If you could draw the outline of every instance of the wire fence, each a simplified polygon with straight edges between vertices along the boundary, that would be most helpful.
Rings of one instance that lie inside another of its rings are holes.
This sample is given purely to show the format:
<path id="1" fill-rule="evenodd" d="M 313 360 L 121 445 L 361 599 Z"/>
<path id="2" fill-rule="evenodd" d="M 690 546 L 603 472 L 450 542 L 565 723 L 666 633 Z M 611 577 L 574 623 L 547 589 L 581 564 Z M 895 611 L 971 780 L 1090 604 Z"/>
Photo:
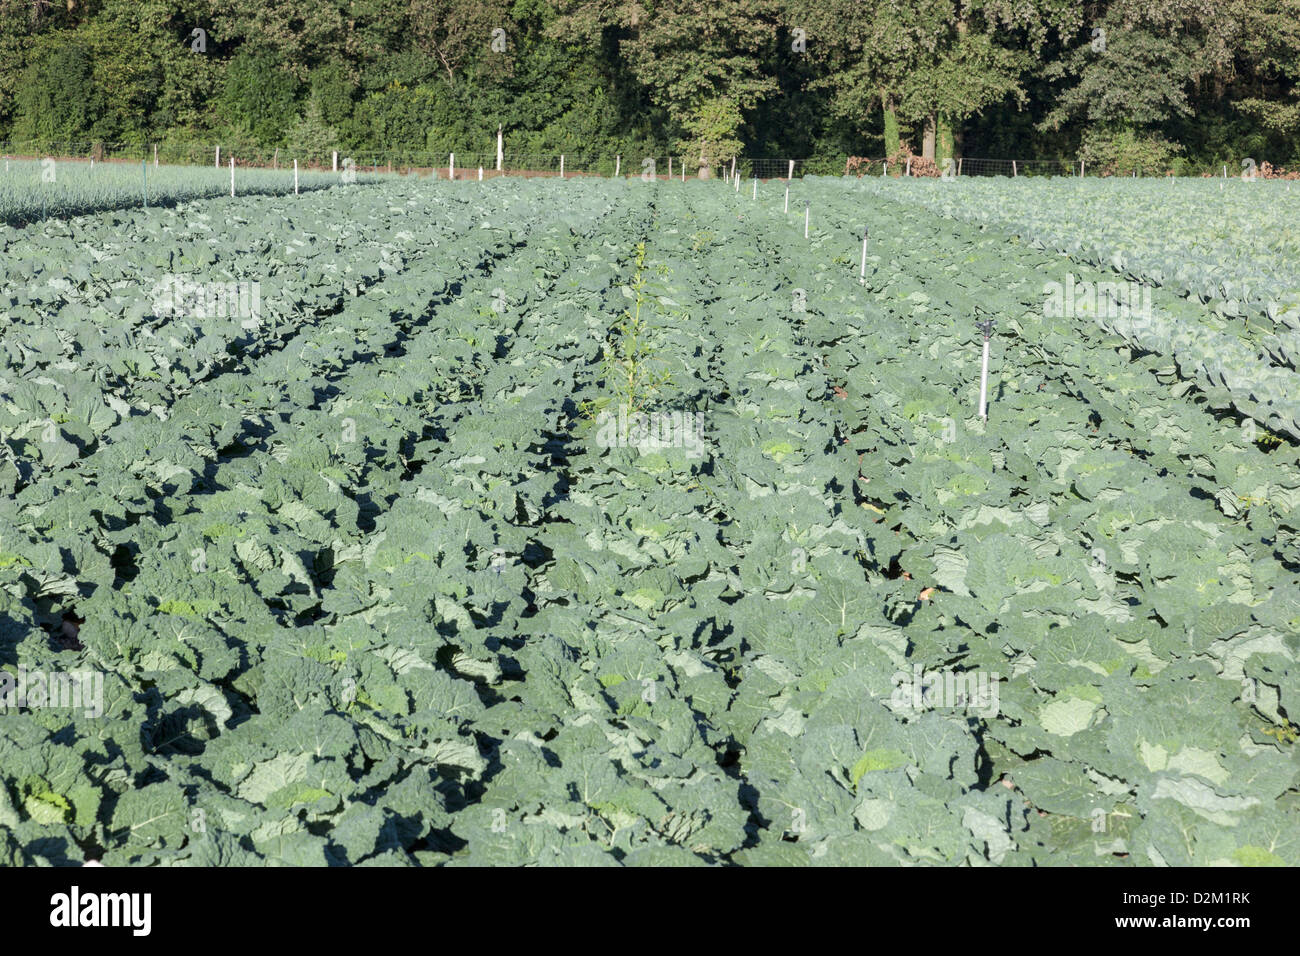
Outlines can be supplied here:
<path id="1" fill-rule="evenodd" d="M 431 175 L 459 180 L 496 177 L 500 175 L 634 177 L 645 179 L 730 178 L 734 173 L 743 179 L 786 180 L 812 175 L 908 175 L 908 169 L 901 162 L 872 157 L 800 159 L 767 157 L 735 157 L 723 162 L 705 163 L 658 149 L 657 154 L 611 155 L 604 153 L 520 153 L 503 150 L 499 165 L 497 151 L 435 153 L 429 150 L 335 150 L 208 143 L 129 143 L 15 142 L 0 144 L 0 157 L 18 159 L 58 158 L 63 161 L 152 163 L 170 165 L 227 165 L 232 158 L 239 167 L 291 168 L 296 160 L 301 170 Z M 1065 159 L 1006 159 L 962 157 L 940 162 L 930 173 L 942 172 L 949 176 L 1064 177 L 1153 175 L 1140 169 L 1091 168 L 1081 161 Z"/>

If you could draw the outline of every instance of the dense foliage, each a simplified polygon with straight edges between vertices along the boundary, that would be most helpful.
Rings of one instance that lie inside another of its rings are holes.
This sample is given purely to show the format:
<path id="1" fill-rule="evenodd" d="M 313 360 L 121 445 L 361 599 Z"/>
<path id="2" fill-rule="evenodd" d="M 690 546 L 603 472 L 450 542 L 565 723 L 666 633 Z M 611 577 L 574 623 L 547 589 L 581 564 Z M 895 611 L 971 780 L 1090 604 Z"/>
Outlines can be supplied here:
<path id="1" fill-rule="evenodd" d="M 0 864 L 657 864 L 1300 865 L 1300 575 L 1296 304 L 1260 260 L 1240 296 L 1218 275 L 1180 268 L 1227 234 L 1283 269 L 1297 246 L 1286 183 L 810 179 L 785 185 L 536 179 L 469 183 L 394 178 L 291 196 L 224 197 L 0 230 L 6 269 L 0 347 L 0 678 L 87 673 L 100 682 L 95 706 L 14 705 L 0 719 Z M 176 286 L 258 282 L 257 308 L 177 309 Z M 971 319 L 978 307 L 996 317 L 988 419 L 974 415 L 981 346 Z M 1107 281 L 1144 286 L 1150 307 L 1110 309 L 1094 291 Z M 634 437 L 607 413 L 619 401 L 674 423 Z M 1051 289 L 1066 281 L 1072 298 L 1057 309 Z"/>
<path id="2" fill-rule="evenodd" d="M 742 0 L 514 0 L 230 0 L 69 0 L 57 3 L 0 0 L 0 141 L 42 144 L 220 142 L 235 150 L 281 146 L 388 153 L 490 151 L 499 124 L 507 130 L 512 154 L 690 155 L 713 160 L 733 154 L 843 159 L 847 155 L 895 156 L 902 145 L 937 161 L 952 155 L 1117 161 L 1125 168 L 1198 170 L 1248 157 L 1284 166 L 1300 161 L 1295 133 L 1300 126 L 1300 0 L 1273 3 L 1127 0 L 1008 2 L 1004 0 Z"/>

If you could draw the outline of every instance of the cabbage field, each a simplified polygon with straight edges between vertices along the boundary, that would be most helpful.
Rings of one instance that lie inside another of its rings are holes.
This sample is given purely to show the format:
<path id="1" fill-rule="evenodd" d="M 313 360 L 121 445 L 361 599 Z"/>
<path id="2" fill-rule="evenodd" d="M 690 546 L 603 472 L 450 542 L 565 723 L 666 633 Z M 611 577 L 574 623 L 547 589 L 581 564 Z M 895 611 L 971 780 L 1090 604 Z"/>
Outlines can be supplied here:
<path id="1" fill-rule="evenodd" d="M 0 241 L 0 864 L 76 865 L 898 865 L 1300 865 L 1300 276 L 1300 231 L 1286 184 L 1178 180 L 924 180 L 812 178 L 786 183 L 512 179 L 464 183 L 391 178 L 299 194 L 215 196 L 2 228 Z M 983 337 L 975 322 L 992 320 L 986 420 L 978 414 Z"/>

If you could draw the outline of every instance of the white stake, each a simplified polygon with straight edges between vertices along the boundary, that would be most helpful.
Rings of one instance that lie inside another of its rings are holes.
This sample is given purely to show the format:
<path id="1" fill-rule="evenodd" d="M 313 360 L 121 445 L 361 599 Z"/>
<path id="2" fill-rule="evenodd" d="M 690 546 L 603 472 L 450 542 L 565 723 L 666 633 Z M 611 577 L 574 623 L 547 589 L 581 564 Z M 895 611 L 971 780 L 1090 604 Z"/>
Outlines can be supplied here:
<path id="1" fill-rule="evenodd" d="M 866 264 L 869 229 L 864 228 L 860 274 L 860 282 L 865 284 L 865 268 Z"/>
<path id="2" fill-rule="evenodd" d="M 478 169 L 478 180 L 481 181 L 483 180 L 483 167 L 480 166 Z"/>
<path id="3" fill-rule="evenodd" d="M 1015 160 L 1012 160 L 1013 174 L 1013 178 L 1018 177 L 1017 165 Z"/>
<path id="4" fill-rule="evenodd" d="M 684 156 L 681 163 L 681 182 L 685 183 L 686 162 Z"/>
<path id="5" fill-rule="evenodd" d="M 738 194 L 739 188 L 739 178 L 738 174 L 733 176 L 734 182 L 734 189 Z"/>
<path id="6" fill-rule="evenodd" d="M 785 189 L 785 193 L 784 212 L 788 214 L 789 192 L 789 186 L 788 183 Z"/>
<path id="7" fill-rule="evenodd" d="M 449 179 L 454 181 L 455 177 L 454 152 L 449 154 Z"/>
<path id="8" fill-rule="evenodd" d="M 983 343 L 983 347 L 979 409 L 979 416 L 987 422 L 987 381 L 989 362 L 989 340 L 986 338 Z"/>
<path id="9" fill-rule="evenodd" d="M 338 153 L 336 149 L 332 155 L 332 164 L 333 172 L 338 172 Z"/>
<path id="10" fill-rule="evenodd" d="M 905 176 L 910 177 L 910 167 L 911 157 L 909 156 L 906 163 Z"/>
<path id="11" fill-rule="evenodd" d="M 232 156 L 229 161 L 231 188 L 231 197 L 235 197 L 235 179 L 234 172 L 235 162 Z"/>
<path id="12" fill-rule="evenodd" d="M 753 181 L 753 190 L 752 199 L 756 201 L 757 195 L 757 178 L 755 177 Z"/>
<path id="13" fill-rule="evenodd" d="M 791 158 L 788 165 L 788 179 L 792 179 L 794 170 L 795 161 Z"/>
<path id="14" fill-rule="evenodd" d="M 157 169 L 159 164 L 158 157 L 158 148 L 156 142 L 153 146 L 154 162 L 155 169 Z"/>
<path id="15" fill-rule="evenodd" d="M 805 200 L 805 240 L 809 237 L 810 200 Z"/>
<path id="16" fill-rule="evenodd" d="M 983 334 L 983 347 L 979 407 L 979 417 L 987 422 L 987 383 L 989 362 L 990 338 L 994 320 L 990 318 L 983 323 L 977 323 Z"/>
<path id="17" fill-rule="evenodd" d="M 496 168 L 499 172 L 503 170 L 503 134 L 502 127 L 500 124 L 498 128 L 497 145 Z"/>
<path id="18" fill-rule="evenodd" d="M 564 177 L 565 156 L 562 153 L 560 157 L 560 163 L 559 176 L 562 180 Z"/>
<path id="19" fill-rule="evenodd" d="M 298 162 L 296 158 L 294 161 L 294 191 L 295 195 L 299 195 L 299 183 Z"/>
<path id="20" fill-rule="evenodd" d="M 667 177 L 668 181 L 671 181 L 672 175 L 672 159 L 670 155 L 668 158 L 668 170 Z"/>
<path id="21" fill-rule="evenodd" d="M 219 143 L 216 147 L 215 153 L 214 168 L 220 168 L 220 146 Z"/>
<path id="22" fill-rule="evenodd" d="M 1226 165 L 1224 165 L 1223 168 L 1223 178 L 1226 179 Z"/>

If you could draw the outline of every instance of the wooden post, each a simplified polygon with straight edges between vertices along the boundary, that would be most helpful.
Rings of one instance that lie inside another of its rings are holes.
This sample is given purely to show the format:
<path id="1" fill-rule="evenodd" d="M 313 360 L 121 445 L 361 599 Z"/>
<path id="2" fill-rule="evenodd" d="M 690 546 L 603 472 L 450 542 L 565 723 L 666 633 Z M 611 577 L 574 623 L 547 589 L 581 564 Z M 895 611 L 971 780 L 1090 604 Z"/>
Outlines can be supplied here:
<path id="1" fill-rule="evenodd" d="M 295 195 L 299 195 L 299 184 L 298 163 L 297 159 L 294 159 L 294 191 Z"/>
<path id="2" fill-rule="evenodd" d="M 792 180 L 794 169 L 795 161 L 791 158 L 788 165 L 788 174 L 787 178 Z"/>
<path id="3" fill-rule="evenodd" d="M 910 165 L 911 157 L 909 156 L 906 163 L 905 174 L 906 177 L 910 177 Z"/>
<path id="4" fill-rule="evenodd" d="M 1017 177 L 1018 174 L 1017 169 L 1017 165 L 1015 160 L 1012 160 L 1013 174 L 1013 178 Z"/>
<path id="5" fill-rule="evenodd" d="M 273 169 L 278 169 L 278 156 L 279 148 L 277 147 L 274 152 L 273 159 Z"/>
<path id="6" fill-rule="evenodd" d="M 497 144 L 496 167 L 498 172 L 503 171 L 503 130 L 500 123 L 498 129 Z"/>
<path id="7" fill-rule="evenodd" d="M 333 171 L 336 172 L 338 171 L 338 153 L 336 149 L 333 153 Z"/>
<path id="8" fill-rule="evenodd" d="M 229 161 L 231 189 L 231 197 L 235 197 L 235 178 L 234 174 L 235 162 L 232 156 Z"/>
<path id="9" fill-rule="evenodd" d="M 620 176 L 621 168 L 621 154 L 616 156 L 616 161 L 615 178 L 618 178 Z"/>
<path id="10" fill-rule="evenodd" d="M 667 179 L 670 181 L 672 177 L 672 159 L 670 155 L 668 158 L 668 168 Z"/>
<path id="11" fill-rule="evenodd" d="M 216 147 L 214 164 L 215 168 L 220 168 L 220 147 L 219 143 Z"/>
<path id="12" fill-rule="evenodd" d="M 455 180 L 454 152 L 449 154 L 449 180 Z"/>
<path id="13" fill-rule="evenodd" d="M 481 181 L 483 180 L 483 168 L 481 165 L 478 169 L 478 180 Z"/>
<path id="14" fill-rule="evenodd" d="M 788 215 L 789 191 L 789 185 L 787 184 L 785 191 L 784 212 Z"/>
<path id="15" fill-rule="evenodd" d="M 158 155 L 158 147 L 155 142 L 153 145 L 153 154 L 154 166 L 156 170 L 159 164 Z"/>
<path id="16" fill-rule="evenodd" d="M 961 174 L 962 159 L 959 156 L 958 161 L 957 175 L 960 176 Z"/>
<path id="17" fill-rule="evenodd" d="M 560 157 L 560 163 L 559 176 L 562 180 L 564 177 L 565 156 L 562 153 Z"/>

